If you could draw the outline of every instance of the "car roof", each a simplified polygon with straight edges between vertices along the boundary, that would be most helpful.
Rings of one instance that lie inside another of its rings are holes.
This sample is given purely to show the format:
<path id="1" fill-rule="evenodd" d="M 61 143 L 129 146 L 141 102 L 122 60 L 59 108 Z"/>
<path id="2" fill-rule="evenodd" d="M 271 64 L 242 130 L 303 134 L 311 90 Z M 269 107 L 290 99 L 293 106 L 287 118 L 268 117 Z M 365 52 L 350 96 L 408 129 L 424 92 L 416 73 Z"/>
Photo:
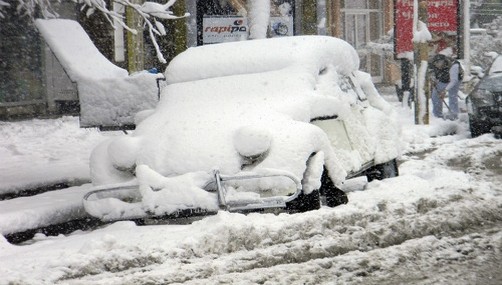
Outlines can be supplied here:
<path id="1" fill-rule="evenodd" d="M 260 73 L 294 67 L 317 73 L 329 65 L 333 65 L 338 73 L 346 76 L 359 68 L 359 58 L 354 48 L 346 42 L 337 38 L 325 36 L 296 36 L 288 37 L 242 41 L 209 45 L 190 48 L 173 59 L 167 68 L 165 74 L 169 84 L 242 74 Z"/>

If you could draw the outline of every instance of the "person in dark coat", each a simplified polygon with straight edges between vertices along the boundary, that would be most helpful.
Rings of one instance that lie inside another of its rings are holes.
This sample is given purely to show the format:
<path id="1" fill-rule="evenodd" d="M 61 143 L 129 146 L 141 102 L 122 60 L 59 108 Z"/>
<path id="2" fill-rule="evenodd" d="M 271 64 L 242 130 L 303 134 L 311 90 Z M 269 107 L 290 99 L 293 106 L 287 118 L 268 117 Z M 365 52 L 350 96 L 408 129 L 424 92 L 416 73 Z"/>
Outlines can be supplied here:
<path id="1" fill-rule="evenodd" d="M 431 75 L 432 91 L 432 112 L 435 117 L 439 118 L 443 118 L 443 102 L 445 93 L 445 89 L 450 81 L 450 73 L 449 75 L 450 63 L 448 57 L 442 54 L 437 54 L 433 59 L 431 63 L 432 77 Z"/>

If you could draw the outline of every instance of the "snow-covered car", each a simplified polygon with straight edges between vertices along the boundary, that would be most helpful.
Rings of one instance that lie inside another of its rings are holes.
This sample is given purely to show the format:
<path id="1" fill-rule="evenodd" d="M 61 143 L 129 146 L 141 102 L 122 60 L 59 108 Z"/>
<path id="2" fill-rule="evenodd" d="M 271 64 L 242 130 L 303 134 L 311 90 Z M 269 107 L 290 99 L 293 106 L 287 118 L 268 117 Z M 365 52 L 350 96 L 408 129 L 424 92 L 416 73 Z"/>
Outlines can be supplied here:
<path id="1" fill-rule="evenodd" d="M 393 109 L 378 93 L 369 74 L 359 71 L 359 58 L 353 47 L 343 40 L 324 36 L 299 36 L 218 44 L 190 48 L 173 59 L 165 71 L 167 86 L 163 89 L 159 103 L 155 110 L 137 115 L 138 123 L 134 132 L 126 136 L 111 139 L 98 146 L 91 156 L 91 173 L 94 185 L 129 185 L 139 185 L 139 193 L 135 210 L 138 216 L 148 213 L 159 215 L 190 208 L 217 210 L 224 204 L 230 209 L 268 208 L 271 204 L 297 211 L 319 209 L 321 200 L 331 207 L 347 202 L 347 196 L 339 189 L 346 179 L 364 175 L 371 179 L 381 179 L 398 175 L 396 160 L 400 153 L 399 130 L 393 116 Z M 124 209 L 114 201 L 103 201 L 102 205 L 88 205 L 87 210 L 97 216 L 123 215 Z M 232 207 L 227 205 L 254 205 L 251 207 Z M 221 201 L 221 188 L 225 188 L 224 201 Z M 219 187 L 219 183 L 224 182 L 226 187 Z M 211 191 L 218 188 L 219 195 Z"/>
<path id="2" fill-rule="evenodd" d="M 469 119 L 469 124 L 472 137 L 476 137 L 485 133 L 493 132 L 497 137 L 502 138 L 502 56 L 500 55 L 496 57 L 487 73 L 479 82 L 468 96 L 466 99 L 466 103 Z"/>

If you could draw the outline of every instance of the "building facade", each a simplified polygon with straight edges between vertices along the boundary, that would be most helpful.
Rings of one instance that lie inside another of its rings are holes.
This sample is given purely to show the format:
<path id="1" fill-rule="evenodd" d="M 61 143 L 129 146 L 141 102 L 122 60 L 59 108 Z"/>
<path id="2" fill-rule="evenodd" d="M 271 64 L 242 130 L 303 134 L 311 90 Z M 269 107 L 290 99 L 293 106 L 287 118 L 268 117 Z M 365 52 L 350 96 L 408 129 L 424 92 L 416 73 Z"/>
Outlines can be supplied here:
<path id="1" fill-rule="evenodd" d="M 361 69 L 371 73 L 375 82 L 390 82 L 391 78 L 386 73 L 386 66 L 385 57 L 380 53 L 372 53 L 368 51 L 367 43 L 379 40 L 391 30 L 393 25 L 393 0 L 271 0 L 269 26 L 266 37 L 272 37 L 298 35 L 327 35 L 341 38 L 349 42 L 358 50 L 361 57 Z M 247 4 L 248 0 L 210 0 L 206 1 L 186 0 L 186 8 L 192 15 L 185 20 L 188 28 L 187 39 L 187 46 L 193 46 L 235 40 L 249 39 L 253 34 L 241 26 L 248 26 L 253 24 L 252 5 Z M 240 27 L 232 25 L 237 21 L 241 23 Z"/>

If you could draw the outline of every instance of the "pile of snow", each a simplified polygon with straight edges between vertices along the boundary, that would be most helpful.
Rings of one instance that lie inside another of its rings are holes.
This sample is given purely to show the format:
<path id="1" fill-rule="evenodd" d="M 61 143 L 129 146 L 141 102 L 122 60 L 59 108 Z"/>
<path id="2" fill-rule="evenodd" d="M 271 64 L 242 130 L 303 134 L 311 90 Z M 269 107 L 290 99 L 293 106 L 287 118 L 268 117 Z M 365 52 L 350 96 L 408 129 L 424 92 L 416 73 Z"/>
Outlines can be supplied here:
<path id="1" fill-rule="evenodd" d="M 91 150 L 109 135 L 117 135 L 117 133 L 110 133 L 105 136 L 94 129 L 79 129 L 79 120 L 75 117 L 61 117 L 63 118 L 41 120 L 37 119 L 15 122 L 0 122 L 0 172 L 0 195 L 14 194 L 23 190 L 63 183 L 70 185 L 77 185 L 90 182 L 89 159 Z"/>
<path id="2" fill-rule="evenodd" d="M 59 19 L 51 19 L 47 20 L 37 19 L 35 23 L 43 38 L 63 67 L 72 81 L 77 83 L 81 114 L 81 126 L 85 127 L 100 126 L 117 126 L 134 124 L 134 115 L 140 111 L 153 108 L 158 100 L 158 92 L 156 79 L 163 75 L 152 74 L 145 71 L 129 75 L 127 71 L 113 64 L 101 54 L 79 23 L 73 20 Z"/>

